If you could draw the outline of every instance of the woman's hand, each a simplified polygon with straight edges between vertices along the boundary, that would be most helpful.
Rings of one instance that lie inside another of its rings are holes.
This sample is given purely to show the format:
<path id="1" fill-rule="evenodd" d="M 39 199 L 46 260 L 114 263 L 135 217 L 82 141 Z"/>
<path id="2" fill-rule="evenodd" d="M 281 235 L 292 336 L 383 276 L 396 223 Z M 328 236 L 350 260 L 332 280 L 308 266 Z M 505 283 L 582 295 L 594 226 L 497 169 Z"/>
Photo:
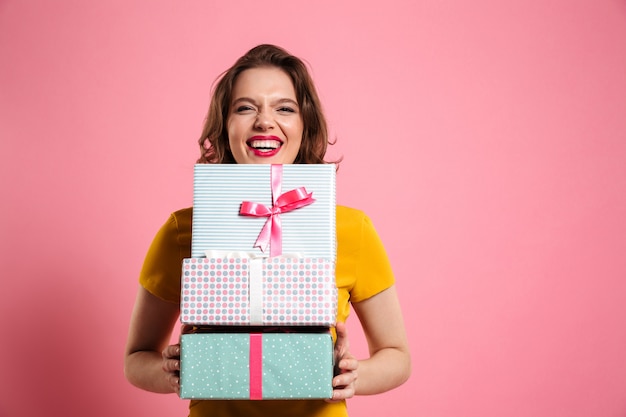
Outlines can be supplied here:
<path id="1" fill-rule="evenodd" d="M 168 383 L 170 384 L 176 394 L 180 395 L 180 344 L 168 345 L 162 352 L 162 356 L 163 360 L 162 364 L 162 368 L 167 374 L 166 378 Z"/>
<path id="2" fill-rule="evenodd" d="M 353 397 L 356 391 L 356 386 L 358 361 L 349 351 L 349 343 L 346 326 L 343 322 L 336 323 L 336 331 L 337 337 L 334 349 L 335 367 L 335 375 L 332 382 L 333 390 L 333 395 L 329 402 L 334 402 L 344 400 Z"/>
<path id="3" fill-rule="evenodd" d="M 176 394 L 180 395 L 180 343 L 167 346 L 162 352 L 162 368 L 166 375 L 166 379 Z M 180 330 L 182 335 L 189 333 L 193 330 L 194 326 L 186 324 L 183 324 Z"/>
<path id="4" fill-rule="evenodd" d="M 175 374 L 180 366 L 179 359 L 180 348 L 169 346 L 172 330 L 179 318 L 179 305 L 161 300 L 142 287 L 139 287 L 129 329 L 125 354 L 124 373 L 129 382 L 138 387 L 145 390 L 158 393 L 178 393 L 178 380 L 179 376 Z"/>

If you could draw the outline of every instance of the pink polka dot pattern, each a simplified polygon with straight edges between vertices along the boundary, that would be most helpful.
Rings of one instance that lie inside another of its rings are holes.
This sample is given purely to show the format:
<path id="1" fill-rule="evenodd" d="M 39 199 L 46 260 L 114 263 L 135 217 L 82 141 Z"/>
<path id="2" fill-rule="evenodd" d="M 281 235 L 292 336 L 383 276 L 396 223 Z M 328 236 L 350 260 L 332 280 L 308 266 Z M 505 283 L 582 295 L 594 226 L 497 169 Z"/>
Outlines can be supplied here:
<path id="1" fill-rule="evenodd" d="M 336 291 L 334 275 L 334 271 L 330 263 L 324 258 L 271 258 L 264 264 L 263 275 L 264 322 L 268 324 L 299 324 L 334 325 L 336 305 Z"/>
<path id="2" fill-rule="evenodd" d="M 263 310 L 262 315 L 263 325 L 275 325 L 334 326 L 336 317 L 337 297 L 333 263 L 325 258 L 278 258 L 263 259 L 262 276 L 251 279 L 263 279 Z M 250 325 L 250 258 L 188 258 L 183 261 L 181 287 L 181 322 L 188 324 L 223 325 Z"/>
<path id="3" fill-rule="evenodd" d="M 248 292 L 249 259 L 243 258 L 224 260 L 220 258 L 188 258 L 183 261 L 181 288 L 181 322 L 191 324 L 219 324 L 242 325 L 249 323 Z"/>

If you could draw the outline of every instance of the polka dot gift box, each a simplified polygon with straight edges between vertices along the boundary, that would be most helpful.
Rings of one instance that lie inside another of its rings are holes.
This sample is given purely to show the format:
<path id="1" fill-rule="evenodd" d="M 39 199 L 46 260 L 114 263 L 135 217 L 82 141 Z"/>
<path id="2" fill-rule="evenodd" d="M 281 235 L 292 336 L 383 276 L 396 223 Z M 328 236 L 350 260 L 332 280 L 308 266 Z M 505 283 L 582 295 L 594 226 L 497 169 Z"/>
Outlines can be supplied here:
<path id="1" fill-rule="evenodd" d="M 183 261 L 181 288 L 181 322 L 194 325 L 255 326 L 334 326 L 336 317 L 337 291 L 335 282 L 334 263 L 324 258 L 288 258 L 282 257 L 253 259 L 249 258 L 229 258 L 188 258 Z"/>
<path id="2" fill-rule="evenodd" d="M 186 399 L 249 399 L 253 400 L 274 399 L 325 399 L 332 397 L 332 387 L 333 365 L 332 361 L 333 345 L 332 338 L 329 332 L 316 333 L 260 332 L 243 333 L 233 332 L 216 332 L 185 334 L 181 336 L 181 386 L 180 397 Z"/>

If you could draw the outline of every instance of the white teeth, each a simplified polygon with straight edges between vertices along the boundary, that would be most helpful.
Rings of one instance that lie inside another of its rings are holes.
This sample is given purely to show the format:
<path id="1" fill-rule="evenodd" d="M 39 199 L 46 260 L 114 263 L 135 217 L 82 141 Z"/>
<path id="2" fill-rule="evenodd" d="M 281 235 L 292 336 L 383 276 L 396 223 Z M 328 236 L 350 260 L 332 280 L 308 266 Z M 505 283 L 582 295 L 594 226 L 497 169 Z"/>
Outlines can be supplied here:
<path id="1" fill-rule="evenodd" d="M 254 140 L 249 143 L 251 147 L 255 148 L 256 149 L 260 148 L 271 149 L 276 149 L 280 146 L 280 142 L 275 140 Z"/>

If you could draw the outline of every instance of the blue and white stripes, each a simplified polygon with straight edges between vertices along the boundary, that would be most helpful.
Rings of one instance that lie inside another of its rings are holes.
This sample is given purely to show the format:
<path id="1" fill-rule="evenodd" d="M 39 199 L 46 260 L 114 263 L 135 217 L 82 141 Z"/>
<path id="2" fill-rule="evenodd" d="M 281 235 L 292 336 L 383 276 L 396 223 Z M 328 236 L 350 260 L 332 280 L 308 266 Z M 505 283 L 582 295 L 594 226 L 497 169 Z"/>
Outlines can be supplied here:
<path id="1" fill-rule="evenodd" d="M 264 255 L 259 249 L 253 247 L 257 238 L 267 219 L 239 215 L 240 204 L 244 201 L 251 201 L 272 207 L 272 199 L 270 171 L 271 164 L 197 164 L 194 168 L 194 193 L 193 210 L 192 257 L 204 257 L 205 250 L 212 249 L 253 252 L 258 255 Z M 291 164 L 283 166 L 282 193 L 304 186 L 316 201 L 312 204 L 289 212 L 281 214 L 283 253 L 299 253 L 309 257 L 320 257 L 334 261 L 336 257 L 336 199 L 335 174 L 336 166 L 332 164 Z"/>

